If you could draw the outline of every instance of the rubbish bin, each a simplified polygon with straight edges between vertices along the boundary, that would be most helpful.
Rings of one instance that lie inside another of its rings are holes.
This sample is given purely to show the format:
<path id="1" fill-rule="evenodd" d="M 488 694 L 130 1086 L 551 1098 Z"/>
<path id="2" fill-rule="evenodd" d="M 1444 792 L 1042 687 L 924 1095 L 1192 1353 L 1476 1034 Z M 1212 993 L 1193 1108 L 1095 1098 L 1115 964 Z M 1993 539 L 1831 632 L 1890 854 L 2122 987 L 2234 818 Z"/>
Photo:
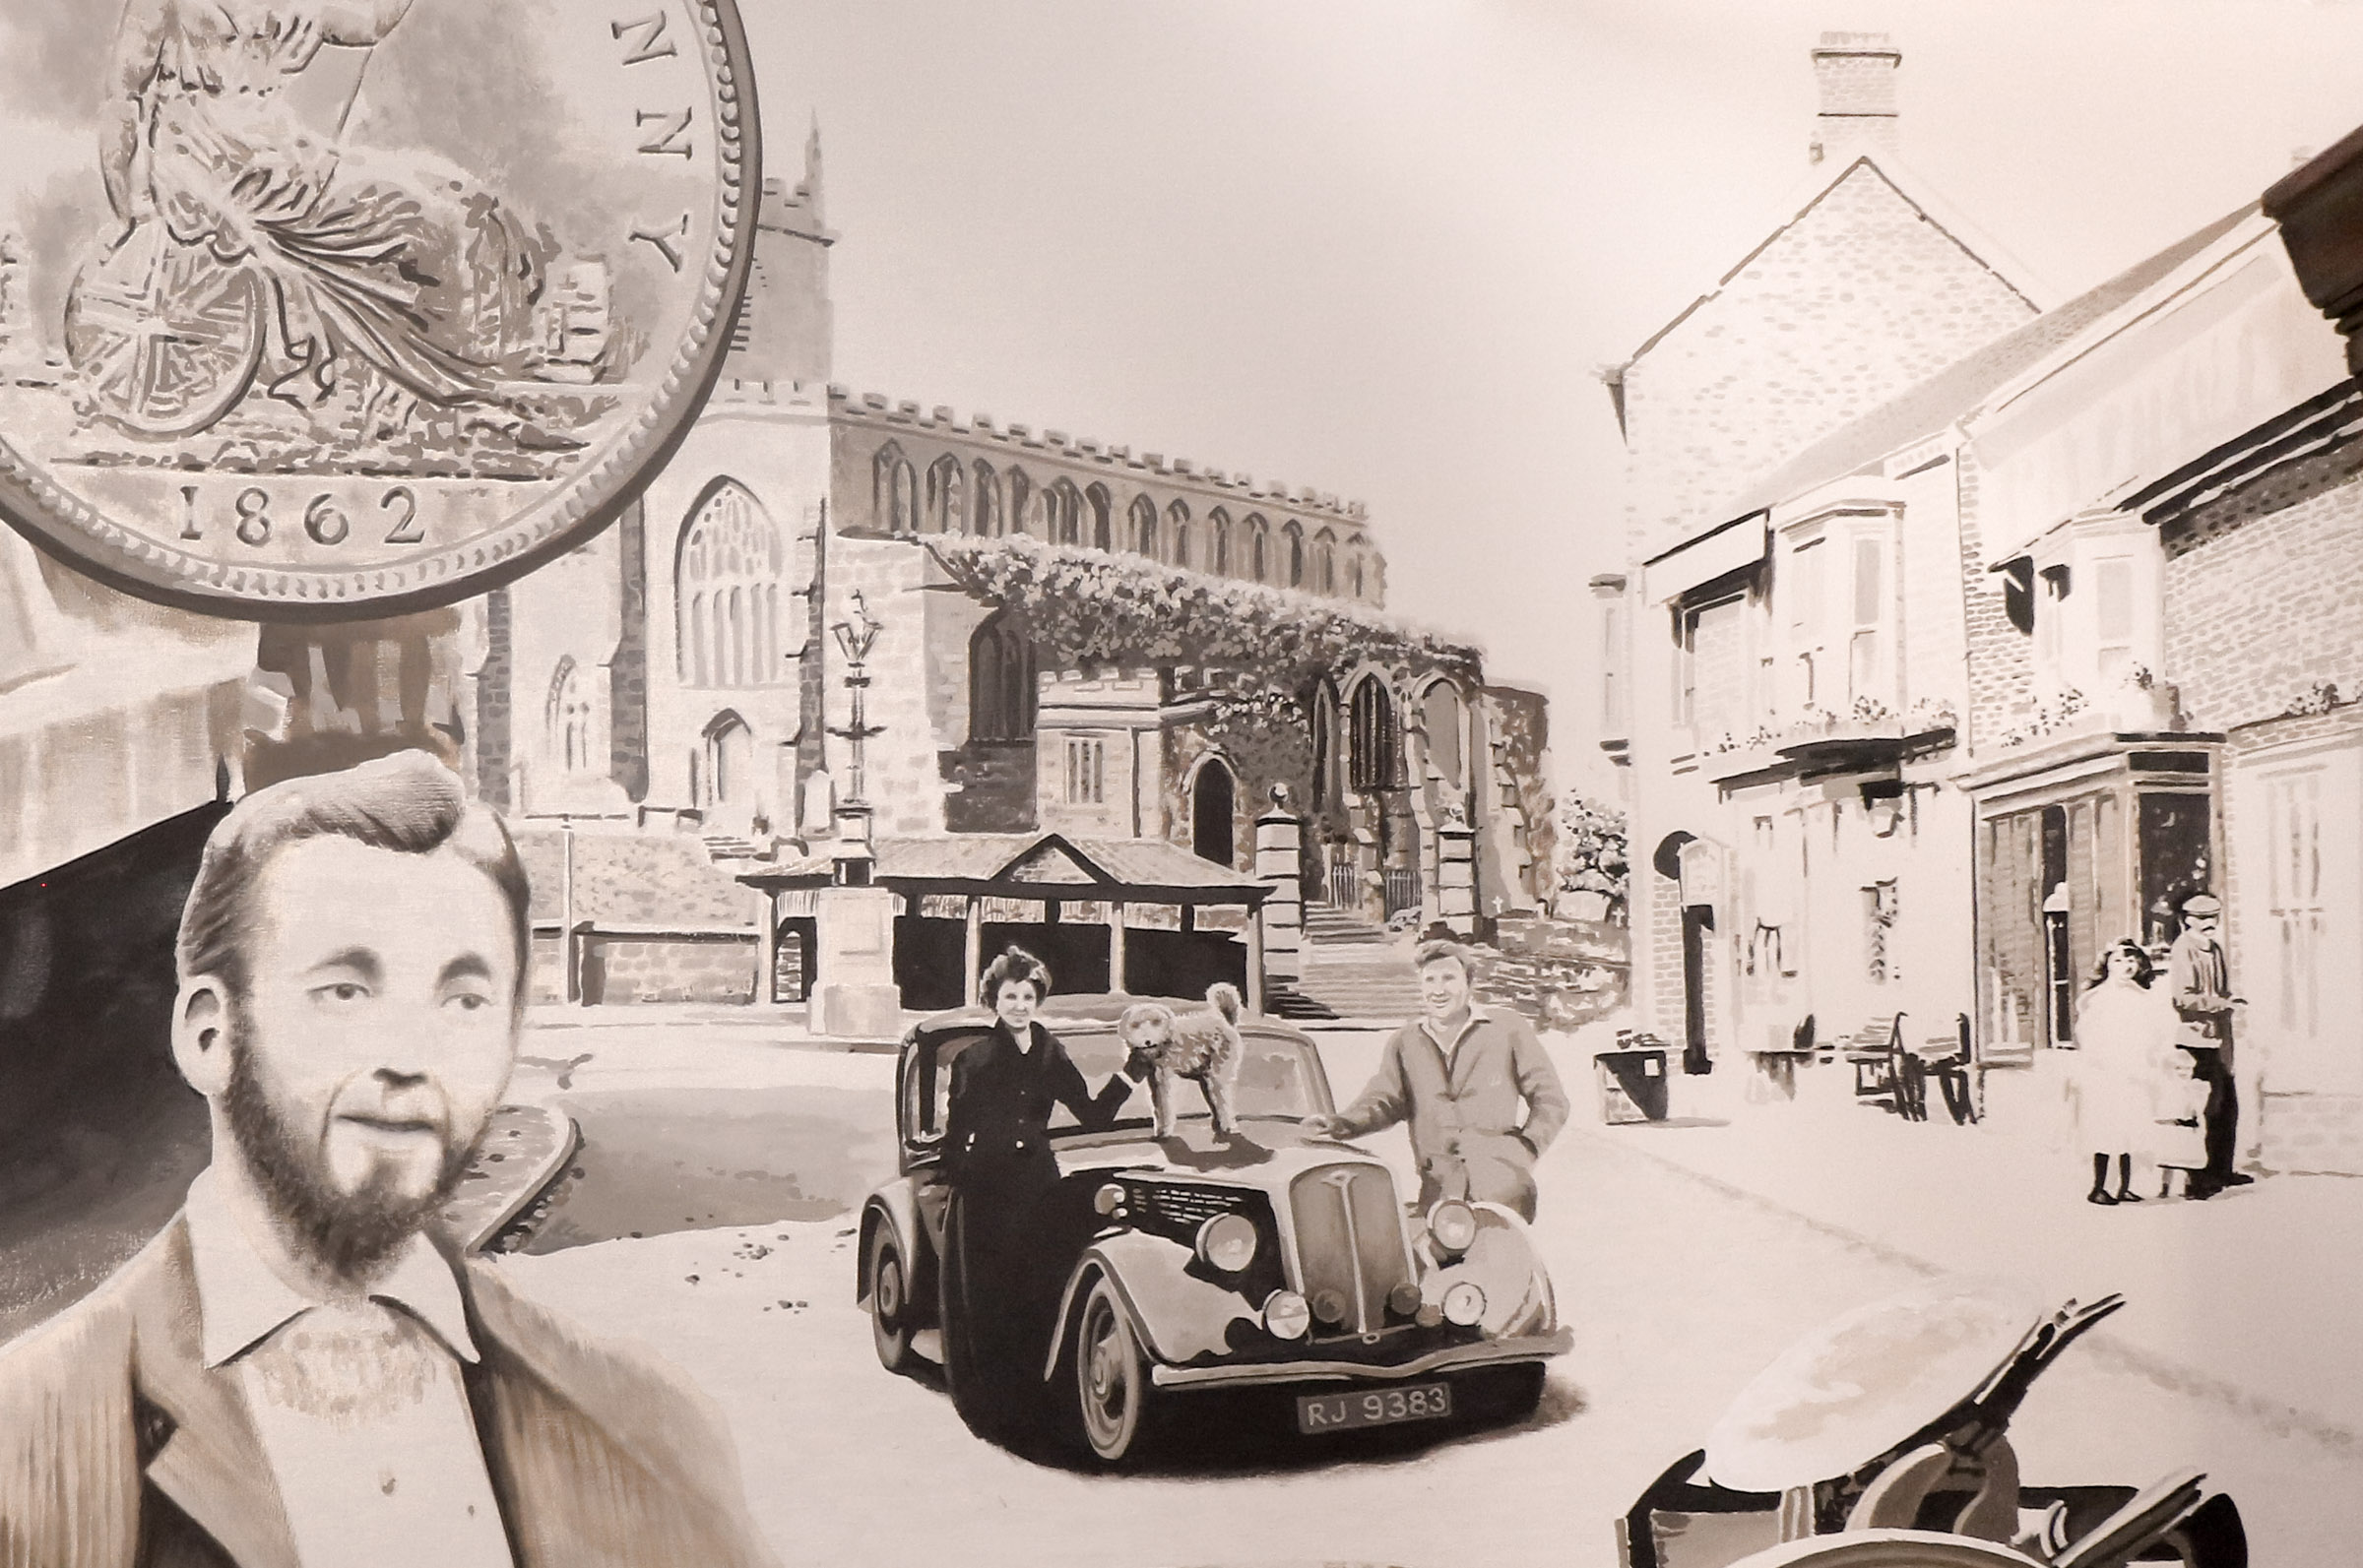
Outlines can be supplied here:
<path id="1" fill-rule="evenodd" d="M 1604 1123 L 1613 1125 L 1666 1120 L 1669 1112 L 1668 1051 L 1663 1047 L 1619 1049 L 1595 1054 L 1595 1067 Z"/>

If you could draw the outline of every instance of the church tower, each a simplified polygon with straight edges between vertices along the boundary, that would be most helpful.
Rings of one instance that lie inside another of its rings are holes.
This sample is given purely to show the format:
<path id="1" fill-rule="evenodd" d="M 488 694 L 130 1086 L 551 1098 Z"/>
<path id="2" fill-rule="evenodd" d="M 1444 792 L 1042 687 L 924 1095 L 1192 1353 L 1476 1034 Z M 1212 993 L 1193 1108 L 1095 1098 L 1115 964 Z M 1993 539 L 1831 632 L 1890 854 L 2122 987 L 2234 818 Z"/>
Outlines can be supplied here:
<path id="1" fill-rule="evenodd" d="M 803 178 L 792 190 L 783 178 L 765 179 L 749 286 L 740 310 L 724 375 L 738 381 L 826 384 L 832 375 L 833 309 L 829 287 L 829 253 L 837 238 L 825 221 L 821 138 L 816 121 L 806 143 Z"/>

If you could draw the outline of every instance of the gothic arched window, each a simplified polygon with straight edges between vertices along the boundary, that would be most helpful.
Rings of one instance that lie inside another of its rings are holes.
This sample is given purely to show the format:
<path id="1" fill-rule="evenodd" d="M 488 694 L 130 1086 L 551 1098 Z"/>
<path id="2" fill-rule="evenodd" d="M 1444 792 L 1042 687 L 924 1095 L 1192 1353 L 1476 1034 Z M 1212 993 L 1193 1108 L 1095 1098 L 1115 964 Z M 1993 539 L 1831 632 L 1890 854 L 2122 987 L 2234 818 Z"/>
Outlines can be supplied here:
<path id="1" fill-rule="evenodd" d="M 569 775 L 596 772 L 598 759 L 594 740 L 595 713 L 588 685 L 570 655 L 561 659 L 553 675 L 545 712 L 549 753 Z"/>
<path id="2" fill-rule="evenodd" d="M 1313 572 L 1312 585 L 1319 594 L 1332 597 L 1337 594 L 1336 547 L 1335 535 L 1331 530 L 1324 527 L 1315 537 L 1313 553 Z"/>
<path id="3" fill-rule="evenodd" d="M 1305 586 L 1306 572 L 1306 560 L 1305 543 L 1302 531 L 1298 524 L 1292 521 L 1283 527 L 1285 581 L 1289 588 L 1301 588 Z"/>
<path id="4" fill-rule="evenodd" d="M 1129 548 L 1153 560 L 1163 558 L 1159 546 L 1157 508 L 1153 501 L 1145 495 L 1136 496 L 1129 509 L 1132 536 Z"/>
<path id="5" fill-rule="evenodd" d="M 783 678 L 780 578 L 787 564 L 778 532 L 754 495 L 734 480 L 719 481 L 684 527 L 678 551 L 675 578 L 678 675 L 692 687 L 730 687 L 773 684 Z"/>
<path id="6" fill-rule="evenodd" d="M 927 470 L 926 500 L 926 529 L 930 533 L 957 533 L 965 531 L 965 478 L 963 469 L 957 459 L 947 455 L 937 460 Z"/>
<path id="7" fill-rule="evenodd" d="M 1341 793 L 1338 784 L 1340 755 L 1339 750 L 1340 705 L 1334 688 L 1324 680 L 1315 689 L 1311 702 L 1312 723 L 1312 765 L 1311 784 L 1313 808 L 1317 811 L 1337 801 Z"/>
<path id="8" fill-rule="evenodd" d="M 1054 542 L 1068 545 L 1082 545 L 1082 497 L 1070 481 L 1060 478 L 1042 492 L 1046 532 Z M 1097 541 L 1100 547 L 1106 548 L 1104 535 Z"/>
<path id="9" fill-rule="evenodd" d="M 1456 789 L 1468 786 L 1464 763 L 1467 718 L 1459 692 L 1449 681 L 1439 679 L 1428 687 L 1421 700 L 1422 726 L 1426 735 L 1429 768 Z"/>
<path id="10" fill-rule="evenodd" d="M 1232 524 L 1224 510 L 1218 507 L 1209 517 L 1211 539 L 1210 569 L 1216 576 L 1232 576 L 1234 566 Z"/>
<path id="11" fill-rule="evenodd" d="M 1114 536 L 1112 496 L 1105 486 L 1096 483 L 1090 486 L 1086 497 L 1090 522 L 1089 541 L 1092 547 L 1103 550 L 1112 550 L 1118 547 Z"/>
<path id="12" fill-rule="evenodd" d="M 1012 469 L 1008 474 L 1009 490 L 1006 532 L 1013 533 L 1039 533 L 1043 537 L 1051 537 L 1048 532 L 1036 529 L 1034 509 L 1037 504 L 1031 480 L 1022 469 Z"/>
<path id="13" fill-rule="evenodd" d="M 897 444 L 890 442 L 879 450 L 873 462 L 873 500 L 875 525 L 894 534 L 906 534 L 916 532 L 918 518 L 917 473 Z"/>
<path id="14" fill-rule="evenodd" d="M 1264 519 L 1258 515 L 1249 517 L 1245 525 L 1247 535 L 1247 577 L 1257 583 L 1268 583 L 1270 570 L 1268 527 Z"/>
<path id="15" fill-rule="evenodd" d="M 979 537 L 996 536 L 1006 531 L 1006 521 L 1001 508 L 998 485 L 993 469 L 981 459 L 974 466 L 973 475 L 972 532 Z"/>
<path id="16" fill-rule="evenodd" d="M 1167 530 L 1171 544 L 1172 565 L 1187 570 L 1192 564 L 1190 514 L 1185 504 L 1177 500 L 1167 510 Z"/>
<path id="17" fill-rule="evenodd" d="M 1351 698 L 1348 770 L 1350 786 L 1359 792 L 1395 788 L 1400 775 L 1400 734 L 1393 701 L 1383 682 L 1375 676 L 1368 676 L 1355 687 Z"/>
<path id="18" fill-rule="evenodd" d="M 1036 655 L 1032 643 L 1004 613 L 988 620 L 975 632 L 970 645 L 971 722 L 970 741 L 1026 741 L 1034 736 L 1037 711 Z"/>

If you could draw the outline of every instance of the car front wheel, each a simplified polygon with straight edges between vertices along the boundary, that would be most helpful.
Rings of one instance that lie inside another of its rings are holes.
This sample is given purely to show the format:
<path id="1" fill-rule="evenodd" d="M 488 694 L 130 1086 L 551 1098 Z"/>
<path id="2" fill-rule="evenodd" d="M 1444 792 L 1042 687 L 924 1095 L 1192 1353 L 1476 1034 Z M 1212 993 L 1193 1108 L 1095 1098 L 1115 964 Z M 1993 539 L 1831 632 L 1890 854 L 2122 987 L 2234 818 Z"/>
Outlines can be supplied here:
<path id="1" fill-rule="evenodd" d="M 869 1248 L 870 1311 L 874 1345 L 881 1364 L 890 1372 L 904 1373 L 911 1364 L 913 1332 L 909 1270 L 890 1226 L 881 1222 L 872 1235 Z"/>
<path id="2" fill-rule="evenodd" d="M 1071 1354 L 1071 1369 L 1083 1436 L 1092 1454 L 1103 1464 L 1116 1465 L 1137 1456 L 1144 1446 L 1154 1396 L 1146 1358 L 1112 1283 L 1103 1277 L 1095 1282 L 1079 1317 Z"/>

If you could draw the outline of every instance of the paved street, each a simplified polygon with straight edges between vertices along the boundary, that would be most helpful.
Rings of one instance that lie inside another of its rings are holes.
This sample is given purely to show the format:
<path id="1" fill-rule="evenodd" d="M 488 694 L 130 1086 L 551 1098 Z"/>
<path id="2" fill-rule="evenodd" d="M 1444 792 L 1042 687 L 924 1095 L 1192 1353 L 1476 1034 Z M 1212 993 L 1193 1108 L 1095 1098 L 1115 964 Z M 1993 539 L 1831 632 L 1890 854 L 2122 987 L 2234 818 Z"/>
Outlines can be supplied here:
<path id="1" fill-rule="evenodd" d="M 1695 1445 L 1732 1392 L 1792 1339 L 1840 1311 L 1947 1269 L 1993 1273 L 2014 1248 L 1997 1226 L 1954 1223 L 1976 1161 L 2022 1157 L 2016 1144 L 1973 1131 L 1903 1125 L 1854 1105 L 1743 1106 L 1729 1079 L 1691 1091 L 1668 1128 L 1573 1127 L 1544 1161 L 1541 1237 L 1578 1345 L 1554 1370 L 1542 1412 L 1526 1428 L 1350 1456 L 1207 1454 L 1140 1478 L 1090 1476 L 1013 1457 L 971 1436 L 936 1388 L 880 1371 L 853 1294 L 850 1215 L 823 1215 L 886 1168 L 892 1058 L 785 1048 L 754 1034 L 674 1029 L 551 1032 L 536 1036 L 518 1092 L 568 1106 L 585 1128 L 578 1177 L 526 1253 L 504 1261 L 527 1289 L 601 1329 L 653 1342 L 717 1397 L 737 1434 L 761 1519 L 791 1562 L 920 1562 L 956 1549 L 963 1562 L 1159 1567 L 1220 1563 L 1363 1562 L 1590 1565 L 1614 1561 L 1610 1521 L 1666 1463 Z M 2238 1227 L 2234 1204 L 2111 1213 L 2063 1202 L 2057 1230 L 2028 1237 L 2022 1270 L 2050 1289 L 2072 1256 L 2099 1275 L 2119 1242 L 2080 1227 L 2118 1218 L 2140 1224 L 2151 1273 L 2124 1285 L 2136 1305 L 2043 1379 L 2013 1427 L 2030 1482 L 2145 1482 L 2181 1463 L 2204 1467 L 2244 1504 L 2261 1564 L 2340 1561 L 2363 1457 L 2331 1397 L 2302 1409 L 2189 1363 L 2196 1308 L 2146 1288 L 2162 1270 L 2202 1275 L 2205 1226 Z M 2314 1204 L 2326 1240 L 2350 1237 L 2363 1187 L 2283 1177 L 2256 1202 Z M 1322 1046 L 1341 1096 L 1353 1093 L 1375 1050 L 1372 1035 L 1327 1035 Z M 1558 1049 L 1580 1106 L 1589 1097 L 1575 1045 Z M 2302 1302 L 2267 1304 L 2311 1333 Z M 1838 1109 L 1850 1138 L 1823 1136 Z M 2113 1276 L 2065 1288 L 2118 1288 Z M 1401 1160 L 1399 1133 L 1378 1146 Z"/>

